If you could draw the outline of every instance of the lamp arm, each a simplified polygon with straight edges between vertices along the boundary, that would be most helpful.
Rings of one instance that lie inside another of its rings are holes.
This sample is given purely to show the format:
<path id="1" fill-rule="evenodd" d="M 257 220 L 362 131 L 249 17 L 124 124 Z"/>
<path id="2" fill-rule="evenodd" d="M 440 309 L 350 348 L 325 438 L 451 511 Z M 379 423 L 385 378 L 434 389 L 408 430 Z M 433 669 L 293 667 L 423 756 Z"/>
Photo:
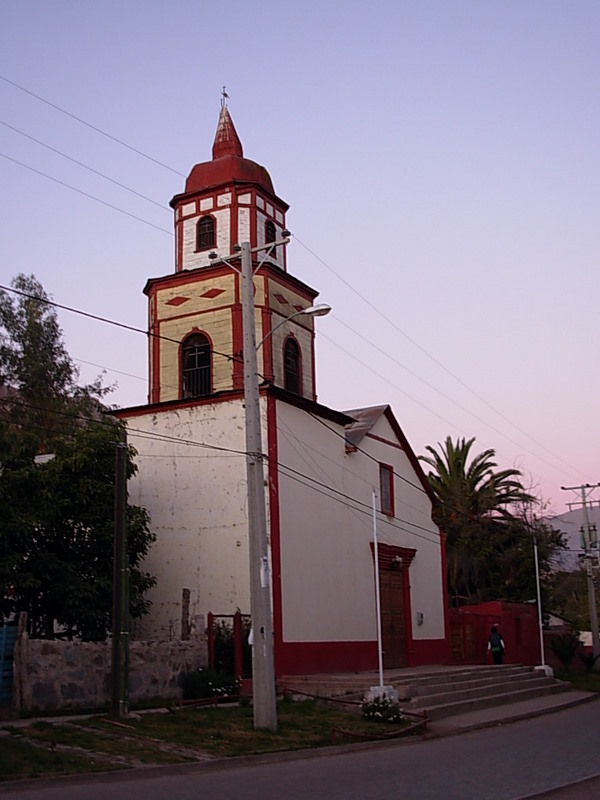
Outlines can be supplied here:
<path id="1" fill-rule="evenodd" d="M 270 330 L 256 346 L 256 350 L 258 351 L 265 341 L 279 328 L 284 324 L 289 321 L 305 313 L 304 309 L 296 312 L 290 316 L 280 321 L 275 327 Z"/>

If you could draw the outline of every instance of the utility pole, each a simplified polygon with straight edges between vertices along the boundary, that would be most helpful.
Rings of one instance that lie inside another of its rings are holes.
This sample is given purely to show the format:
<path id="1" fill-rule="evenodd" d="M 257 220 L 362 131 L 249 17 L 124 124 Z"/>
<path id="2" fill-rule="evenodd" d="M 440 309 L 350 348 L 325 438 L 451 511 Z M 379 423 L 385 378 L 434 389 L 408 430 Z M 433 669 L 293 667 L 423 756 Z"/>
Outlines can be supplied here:
<path id="1" fill-rule="evenodd" d="M 250 599 L 252 626 L 253 707 L 254 727 L 277 732 L 277 718 L 270 572 L 265 500 L 265 488 L 261 430 L 259 381 L 257 351 L 278 326 L 269 331 L 257 345 L 255 332 L 254 275 L 260 268 L 264 260 L 254 270 L 251 255 L 262 252 L 271 253 L 275 247 L 289 244 L 290 231 L 283 229 L 282 239 L 253 247 L 249 241 L 234 245 L 234 253 L 223 259 L 214 251 L 208 254 L 211 262 L 226 264 L 241 276 L 245 420 L 246 434 L 246 463 L 247 477 Z M 280 325 L 302 314 L 313 317 L 326 315 L 332 308 L 324 303 L 298 311 L 282 321 Z M 230 262 L 241 259 L 240 269 Z"/>
<path id="2" fill-rule="evenodd" d="M 587 505 L 586 489 L 591 490 L 600 486 L 600 482 L 594 485 L 588 484 L 583 484 L 579 486 L 567 487 L 562 486 L 561 489 L 567 491 L 576 491 L 580 493 L 582 500 L 577 502 L 582 506 L 584 521 L 582 533 L 587 580 L 590 615 L 590 622 L 592 631 L 592 651 L 595 659 L 594 664 L 594 670 L 600 670 L 600 640 L 598 626 L 598 617 L 596 604 L 595 589 L 592 566 L 593 556 L 591 548 L 590 526 Z"/>
<path id="3" fill-rule="evenodd" d="M 261 436 L 260 404 L 255 329 L 255 313 L 253 287 L 252 250 L 250 243 L 246 242 L 240 244 L 241 251 L 244 387 L 246 435 L 246 461 L 247 473 L 251 612 L 253 636 L 253 708 L 255 728 L 277 731 L 277 722 L 270 578 L 266 517 L 263 460 Z"/>
<path id="4" fill-rule="evenodd" d="M 129 685 L 129 599 L 127 537 L 127 443 L 126 434 L 124 430 L 116 447 L 115 469 L 114 538 L 113 588 L 113 620 L 112 637 L 111 712 L 114 717 L 123 717 L 128 713 L 129 705 L 128 689 Z"/>

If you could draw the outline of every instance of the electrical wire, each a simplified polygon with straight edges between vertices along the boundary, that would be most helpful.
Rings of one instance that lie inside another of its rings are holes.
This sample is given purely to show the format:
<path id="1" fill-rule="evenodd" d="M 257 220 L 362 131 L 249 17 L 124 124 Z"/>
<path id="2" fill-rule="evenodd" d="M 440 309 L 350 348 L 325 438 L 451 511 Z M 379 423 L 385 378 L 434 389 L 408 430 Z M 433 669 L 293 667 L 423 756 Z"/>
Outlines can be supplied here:
<path id="1" fill-rule="evenodd" d="M 281 474 L 307 487 L 311 487 L 320 493 L 347 506 L 347 503 L 368 515 L 372 515 L 372 508 L 368 502 L 363 502 L 313 477 L 282 463 L 278 462 L 273 462 Z M 186 447 L 195 447 L 235 456 L 244 457 L 248 455 L 247 451 L 197 441 L 189 438 L 183 439 L 175 436 L 150 432 L 132 427 L 128 423 L 127 430 L 137 439 L 180 445 Z M 55 409 L 46 409 L 25 402 L 0 398 L 0 403 L 41 411 L 79 421 L 104 425 L 112 428 L 114 421 L 106 422 L 79 414 L 75 414 Z M 434 531 L 411 521 L 396 516 L 393 520 L 385 520 L 389 525 L 426 541 L 431 544 L 439 545 L 439 538 L 434 539 L 417 532 L 420 531 L 435 535 Z M 29 422 L 20 426 L 27 429 L 47 431 L 45 427 L 33 425 Z M 270 460 L 267 455 L 263 455 L 263 460 L 269 464 Z M 407 525 L 417 530 L 408 530 L 402 525 Z"/>
<path id="2" fill-rule="evenodd" d="M 368 306 L 426 356 L 478 399 L 513 427 L 555 458 L 570 468 L 574 474 L 580 475 L 577 469 L 552 451 L 514 423 L 491 404 L 482 397 L 411 337 L 386 315 L 365 297 L 327 263 L 295 235 L 295 240 L 308 252 L 355 294 L 364 304 Z M 4 76 L 0 75 L 0 79 L 82 124 L 154 163 L 165 168 L 185 178 L 184 174 L 152 157 L 112 135 L 89 123 L 58 105 L 47 100 Z M 173 235 L 171 231 L 167 231 L 139 217 L 65 183 L 8 156 L 1 154 L 5 158 L 23 167 L 39 174 L 87 197 L 95 200 L 111 208 L 159 230 Z M 445 422 L 452 425 L 449 421 L 423 404 L 418 403 L 429 412 L 437 416 Z M 488 423 L 482 421 L 520 447 L 524 445 L 511 439 Z M 530 450 L 526 449 L 531 455 L 547 464 L 548 462 Z M 467 409 L 464 409 L 477 419 L 481 419 Z M 17 128 L 12 129 L 22 134 Z M 367 365 L 357 359 L 363 366 Z M 398 387 L 394 387 L 399 391 L 403 391 Z M 59 153 L 69 159 L 65 154 Z M 39 144 L 44 144 L 35 139 Z M 373 343 L 368 342 L 378 349 Z M 551 468 L 557 468 L 551 464 Z M 333 341 L 334 345 L 339 346 Z"/>
<path id="3" fill-rule="evenodd" d="M 172 167 L 150 156 L 138 149 L 92 124 L 86 121 L 56 104 L 55 104 L 4 76 L 0 75 L 0 79 L 11 85 L 21 91 L 33 97 L 43 103 L 107 138 L 157 165 L 162 167 L 175 174 L 186 177 L 183 173 Z"/>
<path id="4" fill-rule="evenodd" d="M 75 187 L 50 175 L 9 156 L 4 153 L 0 153 L 1 157 L 50 180 L 74 191 L 81 195 L 98 202 L 105 206 L 117 211 L 146 225 L 156 229 L 173 237 L 173 232 L 163 228 L 136 215 L 99 198 L 89 193 Z"/>
<path id="5" fill-rule="evenodd" d="M 62 157 L 125 190 L 169 213 L 170 209 L 166 205 L 144 195 L 132 188 L 112 178 L 90 166 L 74 158 L 30 135 L 0 119 L 1 124 L 13 131 Z"/>

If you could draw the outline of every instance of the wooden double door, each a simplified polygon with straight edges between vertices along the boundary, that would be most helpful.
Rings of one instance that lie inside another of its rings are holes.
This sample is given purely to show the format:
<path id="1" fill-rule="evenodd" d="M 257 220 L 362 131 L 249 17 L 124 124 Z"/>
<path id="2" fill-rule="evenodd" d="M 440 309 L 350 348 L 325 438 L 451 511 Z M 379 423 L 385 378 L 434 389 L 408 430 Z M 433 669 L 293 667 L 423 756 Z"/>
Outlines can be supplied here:
<path id="1" fill-rule="evenodd" d="M 381 620 L 383 659 L 383 665 L 385 669 L 407 666 L 406 650 L 407 652 L 404 589 L 405 578 L 403 569 L 381 568 L 379 577 L 380 585 Z"/>

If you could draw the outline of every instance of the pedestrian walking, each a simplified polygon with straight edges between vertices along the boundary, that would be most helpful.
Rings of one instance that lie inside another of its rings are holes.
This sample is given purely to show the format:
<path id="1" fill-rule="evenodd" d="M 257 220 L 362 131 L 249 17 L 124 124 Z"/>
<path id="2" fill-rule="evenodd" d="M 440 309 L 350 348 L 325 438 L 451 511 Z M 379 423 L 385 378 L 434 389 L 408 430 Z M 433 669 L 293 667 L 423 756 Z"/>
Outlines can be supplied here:
<path id="1" fill-rule="evenodd" d="M 498 665 L 503 663 L 503 659 L 505 652 L 505 647 L 503 639 L 496 626 L 492 626 L 488 644 L 488 651 L 491 652 L 493 663 Z"/>

